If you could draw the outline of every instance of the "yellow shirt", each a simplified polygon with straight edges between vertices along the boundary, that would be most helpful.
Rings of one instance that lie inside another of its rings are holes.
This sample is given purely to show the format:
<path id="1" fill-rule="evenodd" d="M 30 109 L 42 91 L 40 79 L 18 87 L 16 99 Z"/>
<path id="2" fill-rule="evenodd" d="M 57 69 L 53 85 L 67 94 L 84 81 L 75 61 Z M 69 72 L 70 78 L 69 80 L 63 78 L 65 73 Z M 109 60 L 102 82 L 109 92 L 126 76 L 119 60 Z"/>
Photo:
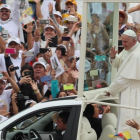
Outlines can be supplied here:
<path id="1" fill-rule="evenodd" d="M 34 2 L 34 0 L 27 0 L 30 2 Z"/>

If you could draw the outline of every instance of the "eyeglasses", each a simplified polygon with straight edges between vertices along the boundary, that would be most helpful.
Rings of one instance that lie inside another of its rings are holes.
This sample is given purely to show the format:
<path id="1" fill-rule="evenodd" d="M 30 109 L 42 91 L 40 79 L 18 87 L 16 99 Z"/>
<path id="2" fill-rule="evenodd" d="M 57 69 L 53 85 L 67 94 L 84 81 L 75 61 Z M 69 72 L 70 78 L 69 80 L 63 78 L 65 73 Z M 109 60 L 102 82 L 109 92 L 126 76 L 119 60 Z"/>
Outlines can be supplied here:
<path id="1" fill-rule="evenodd" d="M 0 12 L 9 12 L 9 10 L 0 10 Z"/>

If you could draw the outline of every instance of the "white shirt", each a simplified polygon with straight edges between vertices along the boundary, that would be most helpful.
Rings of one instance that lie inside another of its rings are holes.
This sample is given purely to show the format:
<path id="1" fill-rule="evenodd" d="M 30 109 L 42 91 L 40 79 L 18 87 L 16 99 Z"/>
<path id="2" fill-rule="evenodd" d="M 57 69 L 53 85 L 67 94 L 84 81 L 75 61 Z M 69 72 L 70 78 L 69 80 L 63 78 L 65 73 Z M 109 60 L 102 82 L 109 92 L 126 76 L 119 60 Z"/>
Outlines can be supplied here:
<path id="1" fill-rule="evenodd" d="M 7 110 L 9 113 L 11 99 L 11 93 L 12 89 L 8 89 L 10 90 L 4 90 L 2 94 L 1 96 L 0 94 L 0 101 L 3 101 L 1 102 L 0 102 L 0 106 L 6 104 L 7 106 Z"/>
<path id="2" fill-rule="evenodd" d="M 22 3 L 18 0 L 14 0 L 13 5 L 11 9 L 11 17 L 9 21 L 8 20 L 3 22 L 4 21 L 0 20 L 0 26 L 1 26 L 6 30 L 8 30 L 8 34 L 9 32 L 10 36 L 14 36 L 19 37 L 18 34 L 20 24 L 19 20 L 20 16 L 20 3 Z"/>
<path id="3" fill-rule="evenodd" d="M 21 76 L 20 72 L 21 68 L 22 56 L 21 58 L 22 54 L 23 51 L 19 51 L 19 54 L 17 58 L 15 59 L 10 56 L 10 58 L 15 68 L 17 66 L 20 68 L 17 70 L 16 71 L 19 78 Z M 33 48 L 30 50 L 28 51 L 33 51 L 34 52 L 34 56 L 28 57 L 25 59 L 25 62 L 28 63 L 34 59 L 39 52 L 40 45 L 39 42 L 34 42 Z M 4 54 L 0 54 L 0 70 L 3 71 L 7 71 L 4 57 Z"/>

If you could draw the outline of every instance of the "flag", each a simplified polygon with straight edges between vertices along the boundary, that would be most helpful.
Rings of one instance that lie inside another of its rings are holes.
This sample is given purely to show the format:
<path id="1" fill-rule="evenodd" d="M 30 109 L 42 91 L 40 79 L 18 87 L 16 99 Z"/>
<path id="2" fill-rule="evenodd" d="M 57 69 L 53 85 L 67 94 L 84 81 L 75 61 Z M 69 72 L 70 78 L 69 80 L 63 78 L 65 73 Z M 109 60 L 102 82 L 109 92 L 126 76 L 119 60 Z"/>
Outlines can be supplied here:
<path id="1" fill-rule="evenodd" d="M 117 137 L 121 137 L 125 139 L 123 140 L 132 140 L 131 136 L 129 131 L 127 131 L 113 135 L 110 134 L 109 137 L 116 138 Z"/>

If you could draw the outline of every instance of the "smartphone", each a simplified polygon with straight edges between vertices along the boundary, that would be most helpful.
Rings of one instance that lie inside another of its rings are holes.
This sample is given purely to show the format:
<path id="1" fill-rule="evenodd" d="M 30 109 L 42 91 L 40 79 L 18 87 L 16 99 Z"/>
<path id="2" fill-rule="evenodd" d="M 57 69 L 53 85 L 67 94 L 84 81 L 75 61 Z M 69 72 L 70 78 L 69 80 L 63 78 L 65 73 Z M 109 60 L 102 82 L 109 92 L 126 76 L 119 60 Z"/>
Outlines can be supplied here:
<path id="1" fill-rule="evenodd" d="M 78 25 L 80 28 L 82 25 L 81 21 Z"/>
<path id="2" fill-rule="evenodd" d="M 61 11 L 61 15 L 62 14 L 66 13 L 69 14 L 69 10 L 62 9 Z"/>
<path id="3" fill-rule="evenodd" d="M 70 41 L 70 37 L 62 37 L 62 41 Z"/>
<path id="4" fill-rule="evenodd" d="M 69 32 L 68 28 L 64 28 L 64 34 L 68 34 Z"/>
<path id="5" fill-rule="evenodd" d="M 29 71 L 25 71 L 24 74 L 24 76 L 31 76 L 31 72 Z"/>
<path id="6" fill-rule="evenodd" d="M 30 56 L 34 56 L 34 52 L 30 51 L 23 52 L 25 53 L 25 56 L 30 57 Z"/>
<path id="7" fill-rule="evenodd" d="M 49 42 L 49 47 L 57 47 L 58 42 L 57 41 L 57 36 L 56 36 L 52 38 L 51 37 L 51 42 Z"/>
<path id="8" fill-rule="evenodd" d="M 6 48 L 5 52 L 7 53 L 5 54 L 15 54 L 16 53 L 16 49 L 14 48 Z"/>
<path id="9" fill-rule="evenodd" d="M 3 30 L 2 33 L 3 40 L 8 40 L 8 30 Z"/>
<path id="10" fill-rule="evenodd" d="M 63 85 L 63 89 L 66 90 L 70 90 L 74 89 L 74 85 L 72 84 L 68 85 Z"/>
<path id="11" fill-rule="evenodd" d="M 39 20 L 40 24 L 50 24 L 50 20 L 48 19 L 42 19 L 44 20 Z"/>
<path id="12" fill-rule="evenodd" d="M 44 54 L 45 53 L 49 51 L 50 53 L 50 49 L 48 48 L 40 48 L 40 53 Z"/>
<path id="13" fill-rule="evenodd" d="M 42 83 L 45 82 L 53 80 L 51 79 L 53 78 L 49 75 L 45 76 L 40 78 L 40 79 Z"/>

